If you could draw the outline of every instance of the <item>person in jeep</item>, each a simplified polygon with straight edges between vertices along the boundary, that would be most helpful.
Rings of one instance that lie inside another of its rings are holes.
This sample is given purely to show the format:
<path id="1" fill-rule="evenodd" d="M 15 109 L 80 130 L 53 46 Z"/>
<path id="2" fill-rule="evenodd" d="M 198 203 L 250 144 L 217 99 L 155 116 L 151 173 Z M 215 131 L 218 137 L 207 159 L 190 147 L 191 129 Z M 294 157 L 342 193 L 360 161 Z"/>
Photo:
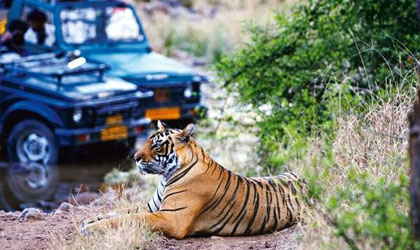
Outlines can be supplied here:
<path id="1" fill-rule="evenodd" d="M 28 28 L 28 26 L 25 22 L 18 20 L 14 20 L 12 21 L 11 21 L 7 30 L 3 36 L 1 38 L 1 45 L 7 47 L 8 50 L 15 52 L 21 56 L 25 55 L 25 52 L 23 47 L 24 43 L 24 35 Z"/>
<path id="2" fill-rule="evenodd" d="M 43 12 L 35 9 L 30 12 L 27 17 L 27 21 L 29 25 L 29 29 L 27 31 L 24 36 L 25 40 L 31 43 L 41 45 L 52 46 L 55 41 L 55 34 L 54 36 L 55 28 L 51 24 L 47 24 L 47 15 Z"/>

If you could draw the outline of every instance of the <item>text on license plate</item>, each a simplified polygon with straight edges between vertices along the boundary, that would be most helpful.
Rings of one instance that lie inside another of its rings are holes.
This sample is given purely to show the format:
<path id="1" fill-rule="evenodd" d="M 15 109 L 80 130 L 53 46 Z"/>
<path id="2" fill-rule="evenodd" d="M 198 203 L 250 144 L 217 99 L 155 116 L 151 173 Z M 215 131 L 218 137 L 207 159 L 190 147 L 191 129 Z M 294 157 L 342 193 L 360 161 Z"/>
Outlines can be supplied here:
<path id="1" fill-rule="evenodd" d="M 114 140 L 123 139 L 127 137 L 127 128 L 124 126 L 113 126 L 102 130 L 101 133 L 101 140 L 104 141 Z"/>
<path id="2" fill-rule="evenodd" d="M 106 122 L 107 125 L 115 124 L 120 123 L 122 123 L 123 119 L 122 115 L 121 114 L 117 114 L 112 116 L 107 117 Z"/>
<path id="3" fill-rule="evenodd" d="M 168 108 L 162 108 L 148 109 L 146 110 L 145 117 L 149 118 L 152 120 L 156 120 L 160 119 L 164 120 L 179 119 L 181 116 L 180 108 L 178 107 L 172 107 Z"/>

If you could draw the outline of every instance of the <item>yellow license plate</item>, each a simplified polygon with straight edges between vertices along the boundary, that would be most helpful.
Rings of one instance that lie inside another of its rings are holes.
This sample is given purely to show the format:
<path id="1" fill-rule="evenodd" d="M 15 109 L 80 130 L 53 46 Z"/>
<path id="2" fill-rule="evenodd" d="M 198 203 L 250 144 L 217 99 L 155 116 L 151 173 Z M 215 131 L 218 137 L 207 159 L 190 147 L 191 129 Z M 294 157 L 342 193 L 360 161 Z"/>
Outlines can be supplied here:
<path id="1" fill-rule="evenodd" d="M 115 140 L 127 138 L 127 128 L 124 126 L 113 126 L 102 130 L 101 133 L 101 140 L 104 141 Z"/>
<path id="2" fill-rule="evenodd" d="M 115 124 L 120 123 L 122 123 L 123 119 L 122 115 L 120 114 L 116 114 L 118 115 L 112 115 L 114 116 L 107 117 L 106 122 L 107 125 Z"/>
<path id="3" fill-rule="evenodd" d="M 157 120 L 161 119 L 164 120 L 179 119 L 181 116 L 180 108 L 178 107 L 173 107 L 169 108 L 163 108 L 147 109 L 146 112 L 145 117 L 149 118 L 152 120 Z"/>

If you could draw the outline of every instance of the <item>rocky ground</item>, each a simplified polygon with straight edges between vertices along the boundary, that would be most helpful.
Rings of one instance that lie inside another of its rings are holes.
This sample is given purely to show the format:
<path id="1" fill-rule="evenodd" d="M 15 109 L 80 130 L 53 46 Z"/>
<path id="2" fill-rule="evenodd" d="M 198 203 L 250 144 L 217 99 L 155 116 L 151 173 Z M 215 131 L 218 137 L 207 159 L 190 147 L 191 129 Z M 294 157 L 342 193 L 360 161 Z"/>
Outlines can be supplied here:
<path id="1" fill-rule="evenodd" d="M 80 209 L 75 210 L 73 209 L 70 211 L 63 211 L 48 215 L 40 213 L 39 211 L 35 212 L 29 216 L 22 216 L 21 212 L 8 213 L 4 212 L 0 212 L 0 249 L 40 249 L 54 249 L 54 247 L 50 245 L 50 238 L 56 235 L 63 235 L 70 238 L 76 232 L 75 227 L 76 223 L 84 218 L 87 214 Z"/>

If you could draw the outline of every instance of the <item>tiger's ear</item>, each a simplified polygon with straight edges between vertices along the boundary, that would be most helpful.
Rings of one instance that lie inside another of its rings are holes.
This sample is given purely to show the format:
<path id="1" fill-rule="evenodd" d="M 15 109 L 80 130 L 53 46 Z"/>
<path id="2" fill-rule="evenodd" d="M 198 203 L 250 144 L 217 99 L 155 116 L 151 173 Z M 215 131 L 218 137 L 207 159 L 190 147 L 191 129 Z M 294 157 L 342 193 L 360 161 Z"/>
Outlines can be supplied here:
<path id="1" fill-rule="evenodd" d="M 165 130 L 166 128 L 166 124 L 162 122 L 159 120 L 158 120 L 157 124 L 158 130 Z"/>
<path id="2" fill-rule="evenodd" d="M 183 133 L 185 133 L 189 135 L 190 136 L 192 136 L 194 134 L 195 130 L 195 125 L 191 123 L 189 124 L 184 128 Z"/>
<path id="3" fill-rule="evenodd" d="M 180 141 L 185 143 L 189 141 L 190 137 L 192 137 L 195 131 L 195 125 L 193 124 L 188 124 L 177 136 Z"/>

